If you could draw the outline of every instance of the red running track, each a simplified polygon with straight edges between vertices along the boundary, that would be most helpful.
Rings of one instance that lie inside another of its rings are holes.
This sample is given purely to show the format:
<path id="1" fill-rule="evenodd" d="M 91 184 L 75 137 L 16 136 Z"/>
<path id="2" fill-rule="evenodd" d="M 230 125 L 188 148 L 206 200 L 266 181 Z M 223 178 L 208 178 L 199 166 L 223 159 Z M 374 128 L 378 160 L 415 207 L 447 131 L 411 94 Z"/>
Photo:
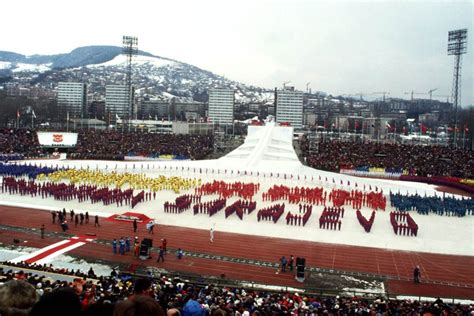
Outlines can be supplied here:
<path id="1" fill-rule="evenodd" d="M 76 228 L 72 225 L 69 233 L 78 235 L 97 234 L 97 239 L 111 240 L 125 236 L 152 237 L 156 248 L 159 244 L 161 238 L 167 238 L 169 248 L 180 248 L 190 251 L 233 257 L 275 262 L 283 255 L 291 255 L 305 257 L 307 266 L 358 272 L 377 274 L 405 281 L 411 280 L 414 265 L 420 265 L 422 274 L 422 282 L 429 282 L 420 289 L 437 288 L 436 293 L 447 297 L 456 296 L 456 289 L 462 289 L 469 292 L 470 298 L 474 298 L 474 257 L 390 250 L 374 248 L 331 244 L 219 232 L 215 232 L 214 244 L 209 242 L 209 231 L 172 226 L 156 225 L 154 235 L 148 235 L 144 227 L 139 227 L 139 232 L 134 234 L 131 223 L 112 222 L 102 219 L 101 227 L 95 228 L 93 224 L 85 224 Z M 275 269 L 186 256 L 183 260 L 178 260 L 173 256 L 168 255 L 165 263 L 157 264 L 151 260 L 143 262 L 135 259 L 130 253 L 123 256 L 113 254 L 111 247 L 93 243 L 73 250 L 69 254 L 90 258 L 96 258 L 146 266 L 153 265 L 173 271 L 179 271 L 218 276 L 223 273 L 229 278 L 289 286 L 301 286 L 288 274 L 275 274 Z M 37 210 L 0 206 L 1 218 L 0 224 L 39 229 L 44 222 L 47 231 L 61 232 L 60 226 L 51 224 L 51 216 L 49 212 Z M 4 233 L 0 235 L 0 242 L 11 243 L 12 236 L 17 235 L 21 239 L 30 239 L 29 245 L 38 244 L 39 248 L 51 243 L 52 239 L 42 241 L 37 235 L 16 232 Z M 413 287 L 413 282 L 401 282 L 403 286 L 397 285 L 392 293 L 409 293 Z M 466 297 L 461 291 L 459 295 Z"/>

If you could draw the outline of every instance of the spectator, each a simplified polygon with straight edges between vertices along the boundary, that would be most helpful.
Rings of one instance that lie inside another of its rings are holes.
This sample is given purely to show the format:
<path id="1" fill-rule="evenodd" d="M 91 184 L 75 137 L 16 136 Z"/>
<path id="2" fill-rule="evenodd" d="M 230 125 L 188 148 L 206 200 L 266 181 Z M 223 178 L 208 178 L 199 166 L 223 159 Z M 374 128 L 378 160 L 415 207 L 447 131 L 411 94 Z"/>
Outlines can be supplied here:
<path id="1" fill-rule="evenodd" d="M 157 301 L 150 297 L 144 296 L 138 296 L 131 300 L 127 300 L 119 302 L 116 306 L 113 315 L 116 316 L 164 316 L 165 314 L 162 308 Z"/>
<path id="2" fill-rule="evenodd" d="M 182 259 L 182 258 L 184 254 L 182 249 L 180 248 L 179 247 L 176 254 L 177 258 L 178 259 Z"/>
<path id="3" fill-rule="evenodd" d="M 30 316 L 61 316 L 65 315 L 72 316 L 80 316 L 82 312 L 82 309 L 79 297 L 72 288 L 60 288 L 44 295 L 41 298 L 33 307 L 31 311 Z"/>
<path id="4" fill-rule="evenodd" d="M 22 315 L 29 315 L 31 309 L 38 299 L 38 295 L 34 286 L 25 281 L 19 280 L 11 280 L 1 285 L 0 286 L 0 315 L 4 316 L 15 315 L 19 316 Z"/>
<path id="5" fill-rule="evenodd" d="M 426 146 L 384 143 L 365 143 L 334 141 L 321 141 L 317 143 L 318 152 L 315 154 L 309 152 L 309 141 L 304 137 L 301 144 L 302 151 L 308 165 L 314 168 L 337 172 L 342 168 L 354 169 L 375 167 L 386 168 L 393 170 L 406 170 L 410 174 L 420 176 L 449 176 L 472 179 L 474 178 L 474 151 L 466 150 L 459 148 L 453 148 L 446 146 Z"/>

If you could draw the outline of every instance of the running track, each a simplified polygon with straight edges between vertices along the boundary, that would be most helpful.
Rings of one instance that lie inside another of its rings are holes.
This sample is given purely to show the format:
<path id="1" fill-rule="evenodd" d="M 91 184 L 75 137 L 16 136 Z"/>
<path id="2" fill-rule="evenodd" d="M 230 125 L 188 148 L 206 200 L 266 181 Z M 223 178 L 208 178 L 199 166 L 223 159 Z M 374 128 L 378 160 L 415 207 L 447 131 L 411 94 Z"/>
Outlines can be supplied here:
<path id="1" fill-rule="evenodd" d="M 277 262 L 279 257 L 292 255 L 306 257 L 306 266 L 382 275 L 391 278 L 386 284 L 391 294 L 399 293 L 417 295 L 454 297 L 474 299 L 474 257 L 399 251 L 302 241 L 227 233 L 216 231 L 214 243 L 209 243 L 209 231 L 171 226 L 157 225 L 153 237 L 154 247 L 158 246 L 161 238 L 168 238 L 168 248 L 173 249 L 180 247 L 186 251 L 271 262 Z M 154 260 L 141 261 L 134 258 L 130 252 L 123 256 L 113 254 L 110 246 L 92 242 L 84 246 L 71 250 L 69 254 L 90 259 L 99 259 L 146 266 L 157 266 L 168 270 L 218 276 L 224 273 L 227 278 L 270 284 L 301 287 L 290 274 L 275 274 L 275 268 L 185 256 L 183 260 L 177 260 L 174 255 L 166 255 L 166 262 L 157 264 Z M 50 212 L 4 206 L 0 206 L 0 225 L 29 228 L 25 233 L 7 229 L 0 231 L 0 242 L 11 245 L 14 237 L 29 242 L 22 245 L 40 248 L 61 240 L 57 237 L 48 237 L 43 240 L 39 238 L 39 228 L 44 222 L 47 232 L 61 232 L 59 225 L 52 224 Z M 72 224 L 68 233 L 78 235 L 97 234 L 97 239 L 110 241 L 125 236 L 151 237 L 140 224 L 138 234 L 133 234 L 132 223 L 111 222 L 101 217 L 101 228 L 95 228 L 92 222 L 76 228 Z M 423 285 L 414 285 L 410 280 L 413 268 L 417 264 L 421 266 Z M 36 229 L 34 233 L 31 228 Z"/>

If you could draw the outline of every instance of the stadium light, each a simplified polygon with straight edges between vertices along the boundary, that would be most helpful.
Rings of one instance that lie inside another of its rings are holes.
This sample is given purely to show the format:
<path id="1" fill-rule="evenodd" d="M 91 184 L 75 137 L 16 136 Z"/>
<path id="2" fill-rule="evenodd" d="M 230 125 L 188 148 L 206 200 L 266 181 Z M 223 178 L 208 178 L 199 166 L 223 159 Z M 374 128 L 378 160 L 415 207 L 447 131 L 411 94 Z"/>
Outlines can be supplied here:
<path id="1" fill-rule="evenodd" d="M 461 66 L 461 56 L 467 53 L 467 29 L 460 29 L 458 30 L 448 31 L 448 47 L 447 49 L 448 55 L 455 55 L 454 70 L 453 85 L 452 89 L 453 101 L 455 110 L 454 127 L 454 133 L 453 142 L 455 147 L 457 147 L 457 120 L 458 105 L 460 98 L 460 88 Z"/>
<path id="2" fill-rule="evenodd" d="M 130 103 L 128 111 L 129 117 L 130 121 L 134 116 L 133 100 L 132 99 L 131 92 L 132 84 L 131 86 L 132 66 L 132 58 L 138 54 L 138 38 L 131 36 L 123 36 L 122 47 L 122 54 L 126 55 L 127 61 L 126 84 L 127 88 L 127 96 Z"/>

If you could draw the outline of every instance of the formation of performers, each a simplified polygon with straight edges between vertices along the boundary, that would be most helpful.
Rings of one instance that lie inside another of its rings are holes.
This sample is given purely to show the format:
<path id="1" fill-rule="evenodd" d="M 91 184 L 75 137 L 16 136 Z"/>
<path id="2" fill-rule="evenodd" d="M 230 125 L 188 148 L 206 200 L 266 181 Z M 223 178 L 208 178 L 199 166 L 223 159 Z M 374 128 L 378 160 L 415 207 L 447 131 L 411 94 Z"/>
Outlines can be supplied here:
<path id="1" fill-rule="evenodd" d="M 67 181 L 71 183 L 88 184 L 92 184 L 105 187 L 108 186 L 120 188 L 124 186 L 139 190 L 149 190 L 153 192 L 164 190 L 171 190 L 177 194 L 182 190 L 192 189 L 200 184 L 201 179 L 191 179 L 174 176 L 170 177 L 161 176 L 154 178 L 148 177 L 142 173 L 116 172 L 117 171 L 106 172 L 97 170 L 81 169 L 68 169 L 66 170 L 60 170 L 47 174 L 42 174 L 38 175 L 38 180 L 49 180 L 55 182 Z"/>
<path id="2" fill-rule="evenodd" d="M 244 212 L 248 212 L 246 213 L 249 214 L 253 212 L 257 206 L 257 202 L 252 202 L 240 200 L 238 200 L 233 203 L 225 208 L 225 218 L 226 218 L 235 213 L 236 213 L 238 217 L 242 220 L 244 216 Z"/>
<path id="3" fill-rule="evenodd" d="M 52 197 L 56 200 L 65 201 L 70 201 L 77 198 L 80 203 L 88 200 L 92 203 L 96 203 L 101 202 L 105 205 L 116 204 L 117 206 L 127 205 L 131 205 L 132 208 L 146 199 L 151 199 L 152 195 L 151 193 L 140 192 L 137 196 L 133 196 L 133 189 L 124 190 L 118 189 L 100 188 L 94 185 L 83 185 L 77 186 L 73 184 L 46 182 L 37 182 L 34 180 L 27 181 L 22 178 L 18 179 L 11 177 L 3 177 L 1 189 L 2 193 L 7 192 L 10 194 L 31 195 L 33 197 L 40 196 L 43 198 Z M 153 199 L 157 196 L 153 194 Z"/>
<path id="4" fill-rule="evenodd" d="M 282 204 L 278 204 L 265 208 L 262 209 L 257 212 L 257 217 L 258 221 L 264 220 L 267 221 L 272 221 L 275 223 L 277 223 L 279 219 L 282 215 L 284 212 L 285 208 L 285 204 L 284 203 Z"/>
<path id="5" fill-rule="evenodd" d="M 474 215 L 474 198 L 466 198 L 458 199 L 450 197 L 439 197 L 437 196 L 423 197 L 417 194 L 411 195 L 403 195 L 399 193 L 394 193 L 390 192 L 390 198 L 391 206 L 400 211 L 409 211 L 413 210 L 422 215 L 426 215 L 432 212 L 438 215 L 455 216 L 461 217 L 468 215 Z"/>
<path id="6" fill-rule="evenodd" d="M 329 195 L 329 201 L 333 203 L 334 206 L 352 205 L 353 209 L 359 209 L 363 206 L 366 206 L 376 210 L 378 209 L 385 210 L 386 204 L 386 199 L 382 191 L 378 192 L 372 192 L 366 193 L 358 190 L 354 190 L 348 191 L 340 189 L 333 189 Z"/>
<path id="7" fill-rule="evenodd" d="M 301 188 L 297 187 L 292 188 L 282 185 L 275 185 L 266 192 L 262 193 L 262 201 L 268 201 L 287 200 L 291 204 L 298 204 L 301 202 L 318 205 L 326 203 L 326 197 L 327 193 L 323 189 L 318 187 L 314 188 L 310 188 L 304 187 Z"/>
<path id="8" fill-rule="evenodd" d="M 193 214 L 195 215 L 204 213 L 210 215 L 208 216 L 212 216 L 214 215 L 221 210 L 226 206 L 226 199 L 217 199 L 212 201 L 201 203 L 195 204 L 193 207 Z"/>
<path id="9" fill-rule="evenodd" d="M 286 219 L 287 225 L 294 225 L 301 226 L 301 225 L 305 226 L 310 217 L 312 213 L 312 205 L 300 204 L 299 207 L 299 212 L 300 214 L 293 214 L 290 212 L 287 214 Z M 302 211 L 303 211 L 304 215 L 300 215 Z"/>
<path id="10" fill-rule="evenodd" d="M 372 211 L 372 213 L 370 219 L 368 220 L 363 216 L 359 209 L 357 210 L 356 211 L 356 215 L 359 222 L 363 227 L 366 232 L 369 233 L 374 222 L 375 218 L 375 211 Z"/>
<path id="11" fill-rule="evenodd" d="M 214 180 L 213 182 L 206 183 L 195 189 L 195 195 L 206 195 L 217 194 L 221 198 L 229 198 L 233 196 L 237 196 L 245 199 L 252 200 L 253 196 L 256 194 L 260 187 L 260 184 L 236 182 L 232 183 L 227 183 L 223 181 L 218 181 Z"/>
<path id="12" fill-rule="evenodd" d="M 390 220 L 395 234 L 400 235 L 413 236 L 417 236 L 418 226 L 408 212 L 395 211 L 397 212 L 390 212 Z"/>
<path id="13" fill-rule="evenodd" d="M 338 207 L 324 207 L 323 211 L 319 219 L 319 228 L 321 229 L 325 229 L 336 230 L 336 228 L 340 231 L 342 223 L 340 219 L 344 217 L 344 208 Z"/>
<path id="14" fill-rule="evenodd" d="M 0 163 L 0 176 L 24 177 L 24 176 L 30 179 L 35 179 L 38 175 L 43 174 L 49 174 L 58 171 L 58 168 L 54 168 L 42 166 L 38 166 L 27 164 L 10 164 Z"/>
<path id="15" fill-rule="evenodd" d="M 180 195 L 182 196 L 178 196 L 175 200 L 175 203 L 169 203 L 167 200 L 164 204 L 164 211 L 168 213 L 181 213 L 189 209 L 190 209 L 192 202 L 196 203 L 196 202 L 200 203 L 201 199 L 201 196 L 191 195 Z"/>

